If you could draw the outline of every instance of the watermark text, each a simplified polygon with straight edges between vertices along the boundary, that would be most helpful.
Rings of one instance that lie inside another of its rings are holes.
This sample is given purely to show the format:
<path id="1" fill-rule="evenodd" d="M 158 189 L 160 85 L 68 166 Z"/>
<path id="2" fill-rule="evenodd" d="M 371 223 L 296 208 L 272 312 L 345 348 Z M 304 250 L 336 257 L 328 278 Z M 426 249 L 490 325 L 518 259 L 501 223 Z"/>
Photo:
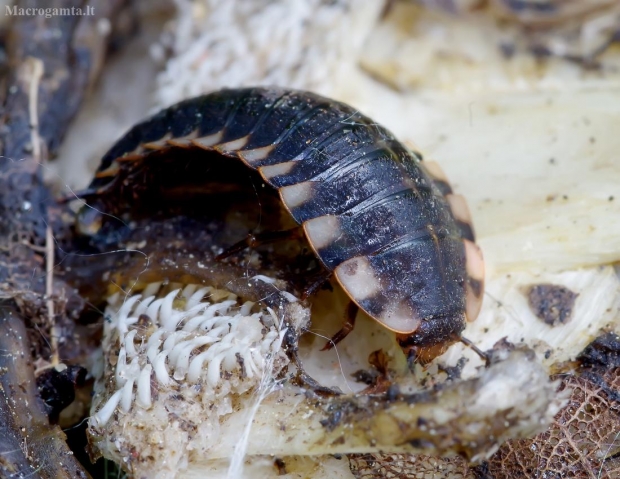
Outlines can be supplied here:
<path id="1" fill-rule="evenodd" d="M 5 14 L 8 16 L 42 16 L 46 18 L 50 18 L 58 16 L 90 16 L 94 15 L 94 6 L 76 7 L 52 8 L 37 8 L 33 7 L 25 8 L 16 6 L 5 5 Z"/>

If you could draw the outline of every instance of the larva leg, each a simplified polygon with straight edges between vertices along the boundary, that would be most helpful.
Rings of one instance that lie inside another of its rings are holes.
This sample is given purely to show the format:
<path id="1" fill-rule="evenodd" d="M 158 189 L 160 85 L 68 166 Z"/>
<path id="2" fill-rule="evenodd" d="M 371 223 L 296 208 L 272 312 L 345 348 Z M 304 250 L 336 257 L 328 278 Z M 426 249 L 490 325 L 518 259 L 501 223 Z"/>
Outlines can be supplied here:
<path id="1" fill-rule="evenodd" d="M 477 347 L 473 342 L 466 338 L 462 336 L 458 339 L 462 344 L 466 346 L 476 353 L 485 363 L 486 367 L 490 366 L 490 359 L 489 355 L 484 352 Z"/>
<path id="2" fill-rule="evenodd" d="M 311 296 L 324 286 L 329 280 L 333 272 L 324 269 L 318 274 L 309 280 L 308 286 L 306 286 L 301 297 L 302 300 L 305 300 Z M 331 286 L 329 286 L 329 287 L 331 291 Z"/>
<path id="3" fill-rule="evenodd" d="M 226 258 L 247 248 L 255 248 L 261 245 L 284 240 L 294 240 L 303 238 L 303 231 L 299 226 L 291 229 L 272 232 L 267 232 L 255 234 L 249 234 L 247 237 L 228 248 L 215 258 L 218 261 Z"/>
<path id="4" fill-rule="evenodd" d="M 343 326 L 336 334 L 332 336 L 331 340 L 326 343 L 322 350 L 323 351 L 332 349 L 332 348 L 346 337 L 354 328 L 356 318 L 359 308 L 355 302 L 350 301 L 347 307 L 345 315 L 345 321 Z"/>

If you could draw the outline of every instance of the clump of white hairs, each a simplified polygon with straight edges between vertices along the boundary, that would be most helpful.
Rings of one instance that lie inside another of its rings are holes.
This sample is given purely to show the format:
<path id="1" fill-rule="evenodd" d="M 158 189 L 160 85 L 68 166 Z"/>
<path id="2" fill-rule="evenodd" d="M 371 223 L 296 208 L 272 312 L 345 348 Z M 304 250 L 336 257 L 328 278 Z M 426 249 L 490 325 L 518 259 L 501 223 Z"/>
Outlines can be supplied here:
<path id="1" fill-rule="evenodd" d="M 311 90 L 326 94 L 332 93 L 331 80 L 336 76 L 349 79 L 347 69 L 359 55 L 365 39 L 381 13 L 382 3 L 372 0 L 308 0 L 301 2 L 286 0 L 257 0 L 250 2 L 239 0 L 175 0 L 177 15 L 168 26 L 160 44 L 152 45 L 152 53 L 155 58 L 163 59 L 165 50 L 173 52 L 157 80 L 156 104 L 160 106 L 168 105 L 185 98 L 220 88 L 247 85 L 280 85 Z"/>
<path id="2" fill-rule="evenodd" d="M 246 401 L 258 402 L 277 386 L 276 377 L 290 361 L 281 349 L 285 331 L 273 310 L 250 301 L 242 302 L 231 292 L 207 286 L 152 283 L 140 293 L 129 297 L 116 293 L 109 298 L 105 316 L 102 360 L 92 373 L 96 379 L 90 430 L 94 442 L 107 442 L 106 449 L 116 449 L 119 462 L 129 462 L 127 454 L 135 444 L 141 443 L 145 455 L 165 454 L 163 464 L 181 468 L 188 463 L 188 451 L 205 448 L 211 438 L 216 441 L 220 417 L 240 408 L 250 408 Z M 133 434 L 113 434 L 135 426 L 148 437 L 146 447 Z M 203 428 L 211 436 L 197 438 L 193 432 Z M 243 405 L 234 404 L 243 395 Z M 171 477 L 169 472 L 161 472 L 161 477 Z M 153 441 L 153 434 L 165 436 Z M 237 451 L 242 454 L 244 449 L 241 444 Z"/>

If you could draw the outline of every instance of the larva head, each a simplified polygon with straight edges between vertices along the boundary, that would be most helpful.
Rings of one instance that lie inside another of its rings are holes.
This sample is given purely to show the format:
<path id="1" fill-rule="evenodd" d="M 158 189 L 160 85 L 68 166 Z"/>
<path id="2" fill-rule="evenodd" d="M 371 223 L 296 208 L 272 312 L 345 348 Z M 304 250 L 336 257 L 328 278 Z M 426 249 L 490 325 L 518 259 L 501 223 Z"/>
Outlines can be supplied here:
<path id="1" fill-rule="evenodd" d="M 455 313 L 437 317 L 429 318 L 421 322 L 419 328 L 414 332 L 407 334 L 400 333 L 396 335 L 396 339 L 408 360 L 410 364 L 418 363 L 425 364 L 444 353 L 451 345 L 459 340 L 461 334 L 465 327 L 466 322 L 464 313 L 455 312 Z"/>
<path id="2" fill-rule="evenodd" d="M 420 238 L 419 241 L 385 255 L 358 256 L 345 261 L 333 270 L 335 277 L 350 297 L 369 315 L 387 328 L 397 333 L 397 338 L 406 355 L 418 361 L 426 362 L 441 354 L 453 343 L 458 340 L 467 320 L 472 321 L 477 317 L 481 307 L 484 277 L 484 266 L 479 248 L 472 241 L 455 238 L 444 238 L 437 241 Z"/>

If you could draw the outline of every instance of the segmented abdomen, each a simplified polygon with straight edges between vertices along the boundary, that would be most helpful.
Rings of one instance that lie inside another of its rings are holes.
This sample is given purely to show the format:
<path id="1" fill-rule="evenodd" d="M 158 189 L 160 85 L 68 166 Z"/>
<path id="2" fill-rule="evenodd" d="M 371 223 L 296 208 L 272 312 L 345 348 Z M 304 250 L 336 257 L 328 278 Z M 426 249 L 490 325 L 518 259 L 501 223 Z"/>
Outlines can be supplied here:
<path id="1" fill-rule="evenodd" d="M 137 125 L 105 155 L 92 188 L 101 188 L 114 177 L 120 161 L 144 157 L 149 151 L 171 147 L 195 147 L 218 151 L 223 155 L 238 158 L 251 168 L 257 170 L 268 184 L 278 190 L 284 204 L 296 221 L 303 226 L 309 242 L 326 268 L 331 271 L 352 299 L 370 315 L 394 331 L 405 333 L 414 332 L 429 321 L 450 325 L 447 336 L 464 328 L 465 296 L 471 292 L 466 265 L 467 241 L 474 241 L 468 217 L 462 218 L 460 226 L 444 195 L 452 193 L 449 186 L 439 178 L 435 182 L 421 166 L 421 156 L 408 150 L 386 130 L 347 105 L 311 93 L 272 88 L 254 88 L 222 91 L 182 102 Z M 469 276 L 481 276 L 480 271 L 470 271 Z"/>

